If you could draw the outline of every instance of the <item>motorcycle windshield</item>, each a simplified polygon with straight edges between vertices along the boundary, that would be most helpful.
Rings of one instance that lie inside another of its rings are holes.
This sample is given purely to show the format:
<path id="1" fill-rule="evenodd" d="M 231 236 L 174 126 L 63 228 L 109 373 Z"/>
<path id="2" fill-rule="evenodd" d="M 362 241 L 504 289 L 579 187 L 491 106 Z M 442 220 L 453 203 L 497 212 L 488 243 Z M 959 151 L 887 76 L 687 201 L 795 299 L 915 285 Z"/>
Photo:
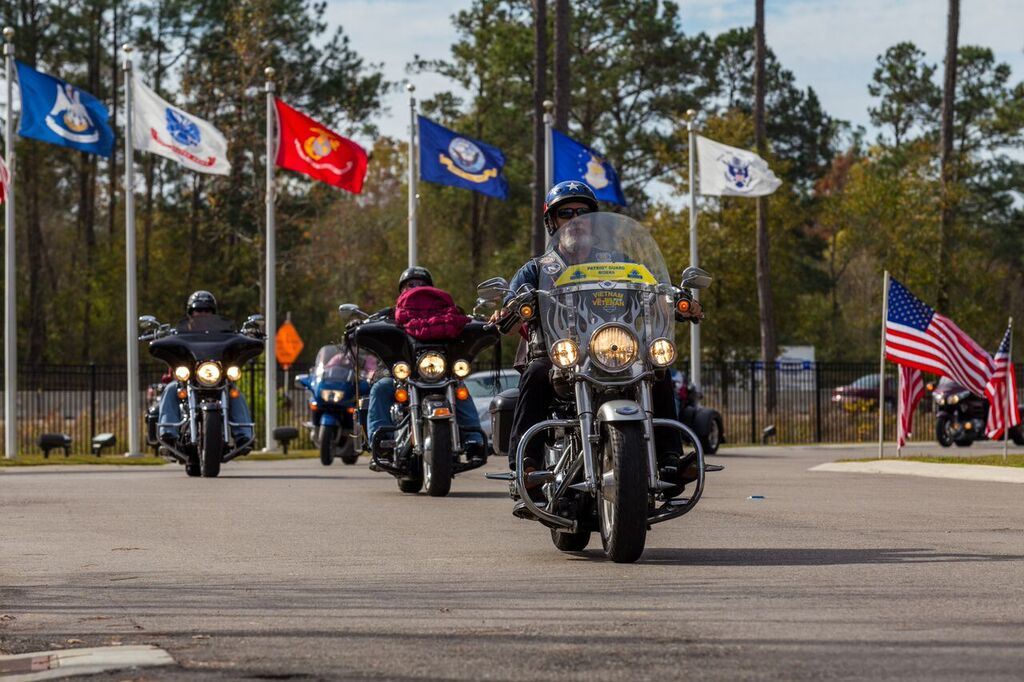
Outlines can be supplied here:
<path id="1" fill-rule="evenodd" d="M 223 316 L 212 314 L 198 314 L 191 317 L 182 318 L 175 326 L 175 331 L 179 334 L 202 333 L 202 334 L 221 333 L 235 333 L 235 326 L 232 320 Z"/>
<path id="2" fill-rule="evenodd" d="M 541 275 L 538 295 L 542 326 L 548 348 L 561 339 L 572 339 L 579 347 L 581 365 L 588 356 L 591 337 L 595 331 L 609 324 L 625 327 L 637 341 L 636 356 L 630 367 L 649 366 L 648 347 L 657 338 L 673 338 L 673 314 L 674 292 L 662 254 L 653 237 L 640 223 L 625 215 L 606 213 L 581 215 L 555 232 L 551 249 L 540 259 Z"/>
<path id="3" fill-rule="evenodd" d="M 353 375 L 353 363 L 350 353 L 342 346 L 333 344 L 324 346 L 319 350 L 315 360 L 314 373 L 317 381 L 338 383 L 351 382 Z"/>

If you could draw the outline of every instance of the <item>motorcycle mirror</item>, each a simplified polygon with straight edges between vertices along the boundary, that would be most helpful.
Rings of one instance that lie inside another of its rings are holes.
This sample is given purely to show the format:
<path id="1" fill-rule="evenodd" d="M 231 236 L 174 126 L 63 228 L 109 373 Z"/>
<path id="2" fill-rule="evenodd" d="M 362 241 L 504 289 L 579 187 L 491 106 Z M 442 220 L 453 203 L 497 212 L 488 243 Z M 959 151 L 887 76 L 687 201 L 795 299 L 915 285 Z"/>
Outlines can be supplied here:
<path id="1" fill-rule="evenodd" d="M 681 279 L 681 287 L 693 289 L 704 289 L 709 287 L 712 281 L 711 275 L 702 269 L 693 266 L 687 268 L 682 272 Z"/>
<path id="2" fill-rule="evenodd" d="M 510 292 L 508 283 L 504 278 L 498 277 L 493 277 L 477 285 L 477 292 L 479 297 L 489 302 L 495 302 L 504 298 L 504 295 Z"/>
<path id="3" fill-rule="evenodd" d="M 159 321 L 152 315 L 143 315 L 138 318 L 138 323 L 141 330 L 148 330 L 158 328 L 160 325 Z"/>
<path id="4" fill-rule="evenodd" d="M 293 386 L 296 388 L 306 388 L 306 381 L 308 377 L 308 374 L 300 374 L 295 377 Z"/>
<path id="5" fill-rule="evenodd" d="M 343 321 L 347 321 L 354 317 L 357 317 L 361 319 L 365 319 L 369 317 L 365 312 L 360 309 L 356 304 L 347 303 L 339 305 L 338 309 L 338 313 L 341 317 Z"/>

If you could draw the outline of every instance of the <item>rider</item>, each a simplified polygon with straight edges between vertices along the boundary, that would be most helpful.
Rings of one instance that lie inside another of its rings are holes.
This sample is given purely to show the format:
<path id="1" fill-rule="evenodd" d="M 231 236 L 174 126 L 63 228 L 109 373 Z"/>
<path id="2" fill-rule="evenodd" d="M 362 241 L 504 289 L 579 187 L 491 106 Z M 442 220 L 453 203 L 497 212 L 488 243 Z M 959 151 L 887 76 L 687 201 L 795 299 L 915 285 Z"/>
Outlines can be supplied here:
<path id="1" fill-rule="evenodd" d="M 539 289 L 542 275 L 553 282 L 568 265 L 588 262 L 613 262 L 627 257 L 594 248 L 591 224 L 586 220 L 573 220 L 578 216 L 598 211 L 597 197 L 589 186 L 579 181 L 564 181 L 553 186 L 545 198 L 543 220 L 547 232 L 554 240 L 553 246 L 542 256 L 530 259 L 518 271 L 509 285 L 513 293 L 525 284 Z M 520 438 L 530 427 L 546 418 L 554 396 L 550 375 L 552 363 L 539 330 L 533 329 L 529 338 L 527 360 L 519 385 L 520 394 L 514 410 L 509 451 L 510 468 L 515 468 L 515 454 Z M 661 465 L 673 467 L 679 475 L 678 484 L 697 479 L 695 460 L 681 462 L 682 442 L 677 430 L 670 428 L 660 428 L 655 430 Z M 671 375 L 664 371 L 652 384 L 653 413 L 656 418 L 678 419 Z M 528 446 L 524 458 L 524 469 L 528 471 L 540 469 L 543 461 L 543 440 L 535 437 Z M 699 316 L 698 303 L 693 301 L 694 311 Z M 492 320 L 500 316 L 500 310 Z"/>
<path id="2" fill-rule="evenodd" d="M 381 426 L 394 426 L 391 416 L 391 408 L 395 401 L 395 381 L 389 376 L 385 376 L 374 383 L 370 391 L 370 398 L 367 419 L 367 434 L 371 444 L 375 433 Z M 480 422 L 473 400 L 469 398 L 456 401 L 456 419 L 461 426 L 472 430 L 465 434 L 464 442 L 469 460 L 482 459 L 484 455 L 484 446 Z M 400 276 L 398 286 L 400 295 L 411 288 L 434 285 L 430 271 L 423 267 L 415 266 L 406 269 Z M 389 308 L 374 314 L 373 318 L 394 319 L 394 308 Z"/>
<path id="3" fill-rule="evenodd" d="M 178 382 L 172 380 L 165 388 L 161 397 L 159 411 L 160 440 L 173 447 L 177 443 L 179 431 L 177 424 L 181 421 L 180 403 L 177 396 Z M 253 427 L 249 425 L 252 421 L 245 399 L 241 391 L 230 391 L 229 396 L 228 416 L 235 445 L 239 447 L 253 443 Z M 187 327 L 193 322 L 200 322 L 203 317 L 215 315 L 217 311 L 217 301 L 211 292 L 203 290 L 192 292 L 187 301 L 186 308 Z"/>

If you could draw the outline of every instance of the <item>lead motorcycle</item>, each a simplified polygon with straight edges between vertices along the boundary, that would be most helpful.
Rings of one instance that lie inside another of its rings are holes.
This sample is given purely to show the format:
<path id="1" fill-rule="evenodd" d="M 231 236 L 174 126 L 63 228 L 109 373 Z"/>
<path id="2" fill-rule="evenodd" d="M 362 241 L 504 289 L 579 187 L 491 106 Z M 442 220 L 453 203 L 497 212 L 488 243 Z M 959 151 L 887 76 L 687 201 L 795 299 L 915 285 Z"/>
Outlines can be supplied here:
<path id="1" fill-rule="evenodd" d="M 371 454 L 371 469 L 388 473 L 396 478 L 401 492 L 414 494 L 425 488 L 428 495 L 438 497 L 448 495 L 454 475 L 486 464 L 486 456 L 471 458 L 463 439 L 471 430 L 459 425 L 456 418 L 457 401 L 472 400 L 462 380 L 472 372 L 473 362 L 481 352 L 499 341 L 497 331 L 482 320 L 472 319 L 455 339 L 440 341 L 421 341 L 411 336 L 393 319 L 367 315 L 354 304 L 342 304 L 338 313 L 348 322 L 346 341 L 354 358 L 364 351 L 372 352 L 388 367 L 395 382 L 395 399 L 391 414 L 394 427 L 381 427 L 369 443 L 360 429 L 363 445 Z M 360 406 L 362 410 L 368 401 L 364 399 Z"/>
<path id="2" fill-rule="evenodd" d="M 168 364 L 175 377 L 170 385 L 177 393 L 181 417 L 180 422 L 172 424 L 158 423 L 157 427 L 175 427 L 178 436 L 173 444 L 162 441 L 161 451 L 174 460 L 184 465 L 188 476 L 215 477 L 219 475 L 221 464 L 251 451 L 252 442 L 238 443 L 233 442 L 231 427 L 246 426 L 253 429 L 254 423 L 236 423 L 229 421 L 229 399 L 238 395 L 234 384 L 241 376 L 241 367 L 263 352 L 265 335 L 262 328 L 263 318 L 259 315 L 250 316 L 240 331 L 236 331 L 232 320 L 218 315 L 203 315 L 183 319 L 173 326 L 160 323 L 154 316 L 139 317 L 140 341 L 148 341 L 150 354 Z"/>
<path id="3" fill-rule="evenodd" d="M 539 327 L 553 364 L 551 375 L 556 398 L 550 418 L 531 427 L 523 435 L 514 454 L 515 472 L 488 474 L 489 478 L 509 481 L 510 495 L 517 501 L 513 514 L 549 526 L 554 545 L 561 551 L 583 551 L 594 530 L 600 533 L 605 554 L 615 562 L 635 562 L 644 550 L 648 527 L 689 513 L 700 501 L 705 481 L 704 453 L 697 435 L 680 421 L 653 418 L 652 384 L 657 373 L 665 372 L 675 359 L 674 322 L 686 318 L 693 297 L 672 284 L 658 246 L 647 230 L 633 219 L 618 214 L 590 213 L 573 219 L 590 223 L 594 252 L 611 256 L 611 262 L 593 262 L 541 270 L 557 278 L 548 288 L 511 291 L 505 279 L 495 278 L 479 284 L 479 297 L 505 305 L 498 324 L 504 333 L 522 322 Z M 671 471 L 660 470 L 653 432 L 657 426 L 681 431 L 684 457 L 696 460 L 698 477 L 690 494 L 682 498 L 680 486 L 660 478 Z M 491 408 L 496 452 L 508 453 L 510 424 L 519 390 L 513 389 L 497 396 Z M 523 472 L 524 452 L 529 441 L 546 435 L 543 471 Z M 682 288 L 707 288 L 712 278 L 699 268 L 688 268 L 682 275 Z M 528 486 L 539 484 L 545 501 L 532 500 Z"/>

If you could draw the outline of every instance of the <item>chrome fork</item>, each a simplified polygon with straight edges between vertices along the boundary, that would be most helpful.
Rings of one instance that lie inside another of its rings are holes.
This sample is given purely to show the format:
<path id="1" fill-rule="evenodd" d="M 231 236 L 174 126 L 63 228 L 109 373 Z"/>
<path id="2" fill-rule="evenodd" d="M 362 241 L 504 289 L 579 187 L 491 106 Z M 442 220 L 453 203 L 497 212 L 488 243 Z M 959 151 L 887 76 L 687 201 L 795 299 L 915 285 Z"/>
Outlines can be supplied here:
<path id="1" fill-rule="evenodd" d="M 588 492 L 594 493 L 597 489 L 596 480 L 596 465 L 593 458 L 592 444 L 593 440 L 593 412 L 589 390 L 583 381 L 576 381 L 575 390 L 580 428 L 580 435 L 585 481 Z"/>

